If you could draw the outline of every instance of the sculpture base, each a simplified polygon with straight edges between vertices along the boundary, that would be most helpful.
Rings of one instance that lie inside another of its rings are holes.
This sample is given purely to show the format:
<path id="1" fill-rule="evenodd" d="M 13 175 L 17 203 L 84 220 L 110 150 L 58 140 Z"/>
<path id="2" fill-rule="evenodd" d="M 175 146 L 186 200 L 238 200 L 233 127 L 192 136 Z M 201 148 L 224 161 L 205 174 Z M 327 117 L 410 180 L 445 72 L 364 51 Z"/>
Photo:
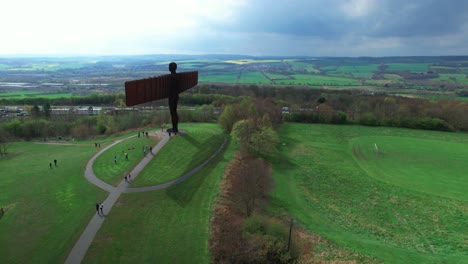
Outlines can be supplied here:
<path id="1" fill-rule="evenodd" d="M 178 131 L 174 131 L 174 129 L 172 128 L 170 128 L 165 131 L 170 135 L 174 134 L 175 135 L 176 135 L 180 132 Z"/>

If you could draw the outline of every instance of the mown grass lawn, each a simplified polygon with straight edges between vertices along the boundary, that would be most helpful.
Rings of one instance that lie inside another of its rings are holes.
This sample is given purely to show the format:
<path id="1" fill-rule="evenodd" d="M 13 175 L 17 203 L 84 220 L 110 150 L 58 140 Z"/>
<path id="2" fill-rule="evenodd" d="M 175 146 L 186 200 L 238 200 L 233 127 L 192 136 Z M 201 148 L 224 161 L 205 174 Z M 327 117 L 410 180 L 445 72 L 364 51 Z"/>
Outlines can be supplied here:
<path id="1" fill-rule="evenodd" d="M 161 149 L 147 166 L 131 184 L 131 187 L 149 186 L 168 182 L 177 178 L 183 175 L 204 162 L 219 148 L 224 140 L 224 138 L 218 125 L 216 124 L 181 124 L 180 129 L 189 132 L 186 134 L 180 134 L 171 138 L 169 142 Z"/>
<path id="2" fill-rule="evenodd" d="M 158 140 L 154 133 L 150 132 L 149 137 L 143 136 L 126 139 L 119 143 L 113 146 L 98 157 L 96 159 L 93 165 L 93 170 L 96 176 L 102 180 L 112 185 L 116 186 L 123 180 L 125 175 L 128 175 L 139 162 L 144 158 L 143 153 L 143 148 L 147 145 L 153 147 L 157 144 Z M 128 160 L 125 159 L 125 153 L 128 153 Z M 114 156 L 117 157 L 117 163 L 114 163 Z M 148 149 L 146 155 L 150 155 L 149 151 Z"/>
<path id="3" fill-rule="evenodd" d="M 185 181 L 181 183 L 164 190 L 141 193 L 131 193 L 122 195 L 106 219 L 87 253 L 83 263 L 210 263 L 210 257 L 208 245 L 209 233 L 209 221 L 218 191 L 218 187 L 226 165 L 233 156 L 235 145 L 228 143 L 225 149 L 203 169 Z M 178 154 L 176 149 L 166 148 L 174 155 Z M 206 133 L 210 133 L 212 128 L 207 126 Z M 189 132 L 197 127 L 189 128 L 184 126 Z M 199 140 L 196 136 L 201 134 L 193 134 L 194 140 Z M 197 129 L 202 130 L 204 125 L 200 125 Z M 218 144 L 214 143 L 217 149 Z"/>
<path id="4" fill-rule="evenodd" d="M 63 263 L 69 252 L 94 213 L 94 204 L 105 197 L 106 193 L 89 183 L 83 176 L 85 165 L 88 160 L 96 150 L 91 146 L 68 146 L 40 144 L 32 142 L 23 142 L 19 143 L 13 143 L 9 149 L 10 155 L 5 158 L 0 158 L 0 206 L 7 210 L 4 216 L 0 218 L 0 263 Z M 58 160 L 57 167 L 49 168 L 49 163 L 53 163 L 54 158 Z"/>
<path id="5" fill-rule="evenodd" d="M 468 234 L 467 191 L 467 175 L 468 135 L 451 133 L 390 128 L 377 128 L 357 126 L 341 126 L 310 124 L 285 124 L 280 129 L 280 155 L 273 165 L 275 188 L 272 193 L 271 211 L 278 213 L 288 212 L 304 227 L 327 238 L 348 250 L 371 256 L 385 263 L 468 263 L 468 247 L 466 240 Z M 375 157 L 374 147 L 375 143 L 384 154 Z"/>

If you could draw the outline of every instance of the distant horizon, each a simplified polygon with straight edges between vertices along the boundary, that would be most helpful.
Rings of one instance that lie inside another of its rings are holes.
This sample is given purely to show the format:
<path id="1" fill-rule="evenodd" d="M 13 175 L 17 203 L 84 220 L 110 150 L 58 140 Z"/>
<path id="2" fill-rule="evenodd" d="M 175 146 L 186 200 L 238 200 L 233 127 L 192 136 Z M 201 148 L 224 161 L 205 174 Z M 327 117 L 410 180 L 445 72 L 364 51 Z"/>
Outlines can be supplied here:
<path id="1" fill-rule="evenodd" d="M 61 58 L 84 57 L 127 57 L 150 56 L 183 56 L 190 57 L 213 56 L 213 57 L 220 56 L 246 57 L 259 58 L 264 58 L 268 57 L 273 58 L 387 58 L 410 57 L 468 57 L 468 54 L 462 55 L 400 55 L 378 56 L 368 56 L 364 55 L 360 56 L 331 56 L 323 55 L 319 56 L 305 55 L 259 55 L 237 54 L 208 53 L 198 54 L 167 53 L 158 53 L 136 54 L 30 54 L 24 53 L 26 54 L 0 54 L 0 58 Z"/>

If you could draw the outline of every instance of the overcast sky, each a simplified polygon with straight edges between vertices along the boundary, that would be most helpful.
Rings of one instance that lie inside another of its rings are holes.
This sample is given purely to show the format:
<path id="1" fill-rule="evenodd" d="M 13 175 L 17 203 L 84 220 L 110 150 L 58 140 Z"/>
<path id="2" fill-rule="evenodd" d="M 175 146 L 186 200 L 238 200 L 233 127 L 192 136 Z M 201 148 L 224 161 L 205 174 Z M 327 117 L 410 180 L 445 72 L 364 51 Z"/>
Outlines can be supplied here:
<path id="1" fill-rule="evenodd" d="M 163 1 L 155 0 L 7 0 L 1 3 L 0 28 L 0 55 L 25 54 L 89 55 L 126 54 L 229 54 L 262 55 L 353 56 L 461 55 L 468 55 L 468 0 L 178 0 Z"/>

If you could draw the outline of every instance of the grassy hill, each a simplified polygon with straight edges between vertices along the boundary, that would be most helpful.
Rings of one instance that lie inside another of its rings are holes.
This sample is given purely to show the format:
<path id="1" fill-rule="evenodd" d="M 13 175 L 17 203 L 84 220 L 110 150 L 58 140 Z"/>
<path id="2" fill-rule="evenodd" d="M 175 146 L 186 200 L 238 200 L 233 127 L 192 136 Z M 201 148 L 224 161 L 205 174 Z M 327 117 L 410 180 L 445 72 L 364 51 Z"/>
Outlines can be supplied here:
<path id="1" fill-rule="evenodd" d="M 217 196 L 219 186 L 226 164 L 233 156 L 234 148 L 233 144 L 228 144 L 223 152 L 209 163 L 206 167 L 185 181 L 167 189 L 142 193 L 133 193 L 123 194 L 119 199 L 96 236 L 83 262 L 85 263 L 207 263 L 211 260 L 208 247 L 209 229 L 209 220 L 211 216 L 213 204 Z M 171 140 L 158 154 L 151 163 L 158 163 L 157 157 L 185 157 L 189 162 L 197 155 L 189 145 L 195 144 L 203 153 L 203 149 L 214 147 L 213 153 L 220 145 L 221 131 L 216 124 L 198 124 L 188 125 L 184 124 L 179 127 L 188 131 L 188 134 L 181 135 Z M 166 166 L 156 169 L 149 164 L 139 177 L 156 172 L 162 175 L 170 175 L 170 168 Z M 195 143 L 204 143 L 201 146 Z M 207 138 L 212 138 L 207 143 Z"/>
<path id="2" fill-rule="evenodd" d="M 468 169 L 468 135 L 460 134 L 389 128 L 376 128 L 353 126 L 286 124 L 280 128 L 280 156 L 274 165 L 275 188 L 272 194 L 272 212 L 281 213 L 285 210 L 306 228 L 331 240 L 341 246 L 359 253 L 374 256 L 379 261 L 387 263 L 464 263 L 468 262 L 466 238 L 468 234 L 467 211 L 467 197 L 468 181 L 465 173 Z M 376 155 L 375 143 L 380 151 Z"/>

